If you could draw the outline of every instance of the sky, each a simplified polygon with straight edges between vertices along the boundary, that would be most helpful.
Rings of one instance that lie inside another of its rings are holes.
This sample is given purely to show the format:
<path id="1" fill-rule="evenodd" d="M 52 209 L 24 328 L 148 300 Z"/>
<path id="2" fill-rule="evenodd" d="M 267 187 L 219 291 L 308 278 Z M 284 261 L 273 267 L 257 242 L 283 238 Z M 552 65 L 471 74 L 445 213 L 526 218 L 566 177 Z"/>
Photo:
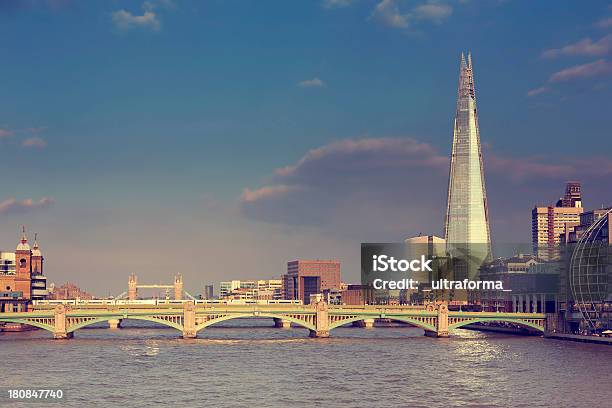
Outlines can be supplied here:
<path id="1" fill-rule="evenodd" d="M 128 274 L 135 273 L 143 283 L 171 282 L 175 274 L 182 273 L 186 289 L 197 295 L 204 285 L 230 279 L 279 278 L 290 259 L 340 259 L 345 282 L 359 281 L 360 242 L 393 242 L 422 233 L 442 235 L 460 55 L 463 50 L 472 52 L 493 242 L 530 242 L 532 206 L 552 203 L 562 195 L 566 180 L 582 181 L 584 207 L 593 208 L 612 204 L 612 106 L 612 2 L 600 1 L 439 0 L 187 1 L 174 0 L 124 1 L 15 0 L 0 2 L 0 250 L 14 251 L 23 224 L 31 237 L 36 231 L 46 262 L 46 276 L 58 285 L 69 280 L 97 295 L 119 294 L 126 289 Z"/>

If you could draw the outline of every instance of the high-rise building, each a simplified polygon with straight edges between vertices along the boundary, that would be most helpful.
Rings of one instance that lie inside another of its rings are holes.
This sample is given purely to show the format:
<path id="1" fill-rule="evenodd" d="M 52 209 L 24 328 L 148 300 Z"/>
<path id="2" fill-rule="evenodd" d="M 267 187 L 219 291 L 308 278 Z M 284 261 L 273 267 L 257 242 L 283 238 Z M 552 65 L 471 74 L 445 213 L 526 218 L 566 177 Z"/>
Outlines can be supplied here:
<path id="1" fill-rule="evenodd" d="M 287 268 L 287 274 L 282 275 L 282 283 L 284 294 L 284 299 L 291 300 L 300 300 L 306 304 L 310 303 L 310 296 L 317 294 L 324 294 L 329 291 L 341 291 L 340 262 L 335 260 L 295 260 L 288 262 Z"/>
<path id="2" fill-rule="evenodd" d="M 582 207 L 581 186 L 580 182 L 572 181 L 568 181 L 566 187 L 565 195 L 557 201 L 556 207 Z"/>
<path id="3" fill-rule="evenodd" d="M 556 206 L 536 206 L 532 211 L 532 242 L 535 254 L 546 260 L 552 259 L 558 256 L 557 246 L 561 243 L 562 236 L 568 238 L 576 226 L 580 225 L 581 221 L 581 214 L 583 213 L 580 183 L 576 182 L 568 182 L 566 188 L 565 196 L 558 200 Z"/>
<path id="4" fill-rule="evenodd" d="M 482 262 L 491 257 L 491 243 L 483 164 L 483 157 L 481 149 L 473 70 L 471 54 L 468 53 L 467 62 L 463 53 L 461 57 L 460 71 L 450 168 L 447 208 L 445 223 L 445 238 L 448 252 L 453 256 L 465 261 L 455 263 L 454 270 L 456 280 L 474 276 Z"/>
<path id="5" fill-rule="evenodd" d="M 434 235 L 419 235 L 421 236 L 411 237 L 404 240 L 406 247 L 406 257 L 409 259 L 416 259 L 422 256 L 432 260 L 431 265 L 431 271 L 426 271 L 412 272 L 411 277 L 419 282 L 418 290 L 414 290 L 406 289 L 401 291 L 399 297 L 400 303 L 421 303 L 427 301 L 449 300 L 444 298 L 442 291 L 431 290 L 431 283 L 440 279 L 451 278 L 448 271 L 449 266 L 448 261 L 446 243 L 445 239 Z M 389 291 L 392 297 L 392 291 Z"/>
<path id="6" fill-rule="evenodd" d="M 211 285 L 206 285 L 204 286 L 204 290 L 202 294 L 202 299 L 209 300 L 214 299 L 214 285 L 210 284 Z"/>

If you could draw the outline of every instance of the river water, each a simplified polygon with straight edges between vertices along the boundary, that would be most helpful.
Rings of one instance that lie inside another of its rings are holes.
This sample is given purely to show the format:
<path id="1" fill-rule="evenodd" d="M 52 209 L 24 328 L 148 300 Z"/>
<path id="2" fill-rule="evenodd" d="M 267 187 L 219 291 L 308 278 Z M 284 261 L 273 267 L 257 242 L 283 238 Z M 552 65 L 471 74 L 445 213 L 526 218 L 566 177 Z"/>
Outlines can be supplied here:
<path id="1" fill-rule="evenodd" d="M 476 407 L 578 407 L 585 406 L 612 407 L 612 347 L 529 337 L 458 330 L 448 339 L 435 339 L 423 336 L 423 330 L 405 326 L 368 329 L 349 327 L 334 329 L 330 339 L 310 339 L 306 329 L 296 328 L 286 330 L 274 328 L 271 320 L 233 320 L 205 329 L 196 339 L 180 340 L 178 331 L 141 322 L 127 322 L 122 329 L 91 328 L 77 331 L 73 339 L 54 342 L 46 331 L 0 334 L 0 388 L 62 388 L 66 396 L 61 404 L 22 403 L 6 406 L 127 407 L 148 407 L 156 405 L 179 407 L 384 407 L 442 407 L 453 406 Z"/>

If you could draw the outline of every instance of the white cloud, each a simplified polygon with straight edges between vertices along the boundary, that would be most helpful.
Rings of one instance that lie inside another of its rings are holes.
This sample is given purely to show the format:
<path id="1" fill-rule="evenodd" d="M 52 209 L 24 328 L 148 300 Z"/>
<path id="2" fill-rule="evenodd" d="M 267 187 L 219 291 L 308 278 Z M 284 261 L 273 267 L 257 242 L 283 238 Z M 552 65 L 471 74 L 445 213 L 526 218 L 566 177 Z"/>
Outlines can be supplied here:
<path id="1" fill-rule="evenodd" d="M 37 201 L 30 198 L 19 201 L 14 198 L 9 198 L 4 200 L 0 202 L 0 214 L 21 213 L 26 212 L 31 210 L 40 209 L 48 207 L 54 203 L 53 199 L 48 197 L 44 197 Z"/>
<path id="2" fill-rule="evenodd" d="M 552 83 L 561 82 L 565 82 L 577 79 L 589 78 L 599 76 L 607 75 L 612 73 L 612 62 L 601 59 L 594 62 L 570 67 L 552 74 L 548 81 Z"/>
<path id="3" fill-rule="evenodd" d="M 412 25 L 415 21 L 429 21 L 440 24 L 452 14 L 453 8 L 449 5 L 433 1 L 429 1 L 414 7 L 410 12 L 401 12 L 398 5 L 395 0 L 383 0 L 378 3 L 372 13 L 371 17 L 388 26 L 398 28 L 407 28 Z"/>
<path id="4" fill-rule="evenodd" d="M 6 129 L 0 128 L 0 139 L 3 138 L 11 137 L 13 134 L 13 132 Z"/>
<path id="5" fill-rule="evenodd" d="M 246 203 L 250 202 L 254 202 L 259 200 L 278 197 L 299 189 L 297 186 L 279 185 L 272 185 L 253 190 L 245 188 L 241 196 L 241 201 Z"/>
<path id="6" fill-rule="evenodd" d="M 142 15 L 136 15 L 122 9 L 112 13 L 112 20 L 116 27 L 121 30 L 128 30 L 134 28 L 147 28 L 157 32 L 160 29 L 161 25 L 155 10 L 154 12 L 155 7 L 153 3 L 149 2 L 144 2 L 143 7 L 144 11 Z"/>
<path id="7" fill-rule="evenodd" d="M 612 28 L 612 17 L 608 17 L 610 18 L 605 18 L 601 20 L 599 20 L 596 24 L 595 23 L 596 27 L 603 29 Z"/>
<path id="8" fill-rule="evenodd" d="M 545 93 L 549 91 L 549 88 L 544 86 L 538 88 L 532 89 L 527 92 L 527 96 L 530 97 Z"/>
<path id="9" fill-rule="evenodd" d="M 567 45 L 561 48 L 542 51 L 542 58 L 553 58 L 561 56 L 604 56 L 612 53 L 612 33 L 595 42 L 589 38 L 583 39 L 575 43 Z"/>
<path id="10" fill-rule="evenodd" d="M 303 88 L 318 87 L 325 87 L 326 83 L 317 77 L 315 77 L 315 78 L 307 80 L 302 81 L 297 84 L 298 86 Z"/>
<path id="11" fill-rule="evenodd" d="M 39 137 L 33 137 L 23 140 L 22 145 L 23 147 L 32 148 L 36 148 L 41 149 L 46 147 L 47 146 L 47 142 L 43 139 Z"/>
<path id="12" fill-rule="evenodd" d="M 371 16 L 375 19 L 388 26 L 398 28 L 407 28 L 409 25 L 409 14 L 402 14 L 394 0 L 382 0 L 374 9 Z"/>
<path id="13" fill-rule="evenodd" d="M 326 8 L 340 8 L 349 6 L 355 0 L 323 0 L 323 7 Z"/>
<path id="14" fill-rule="evenodd" d="M 444 4 L 435 4 L 431 3 L 418 6 L 414 9 L 414 13 L 415 17 L 420 19 L 434 21 L 432 22 L 440 23 L 451 15 L 453 10 L 451 6 Z"/>

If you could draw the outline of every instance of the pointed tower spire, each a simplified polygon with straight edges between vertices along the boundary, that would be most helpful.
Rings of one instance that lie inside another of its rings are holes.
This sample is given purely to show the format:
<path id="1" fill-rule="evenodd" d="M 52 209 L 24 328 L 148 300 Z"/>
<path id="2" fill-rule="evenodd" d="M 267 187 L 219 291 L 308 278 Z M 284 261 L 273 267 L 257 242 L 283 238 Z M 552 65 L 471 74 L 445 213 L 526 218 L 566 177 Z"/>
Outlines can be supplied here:
<path id="1" fill-rule="evenodd" d="M 27 237 L 25 227 L 26 226 L 22 225 L 22 235 L 19 243 L 17 247 L 17 250 L 21 250 L 28 251 L 30 250 L 30 246 L 29 246 Z"/>
<path id="2" fill-rule="evenodd" d="M 455 270 L 455 279 L 472 278 L 480 263 L 490 257 L 490 238 L 487 201 L 475 93 L 471 53 L 468 53 L 467 65 L 463 52 L 461 58 L 456 110 L 451 158 L 447 208 L 445 224 L 445 237 L 449 253 L 461 253 L 462 258 L 471 259 L 462 271 Z"/>
<path id="3" fill-rule="evenodd" d="M 37 233 L 35 233 L 34 237 L 34 241 L 32 249 L 32 253 L 33 257 L 42 257 L 42 254 L 40 250 L 39 245 L 37 241 Z"/>

